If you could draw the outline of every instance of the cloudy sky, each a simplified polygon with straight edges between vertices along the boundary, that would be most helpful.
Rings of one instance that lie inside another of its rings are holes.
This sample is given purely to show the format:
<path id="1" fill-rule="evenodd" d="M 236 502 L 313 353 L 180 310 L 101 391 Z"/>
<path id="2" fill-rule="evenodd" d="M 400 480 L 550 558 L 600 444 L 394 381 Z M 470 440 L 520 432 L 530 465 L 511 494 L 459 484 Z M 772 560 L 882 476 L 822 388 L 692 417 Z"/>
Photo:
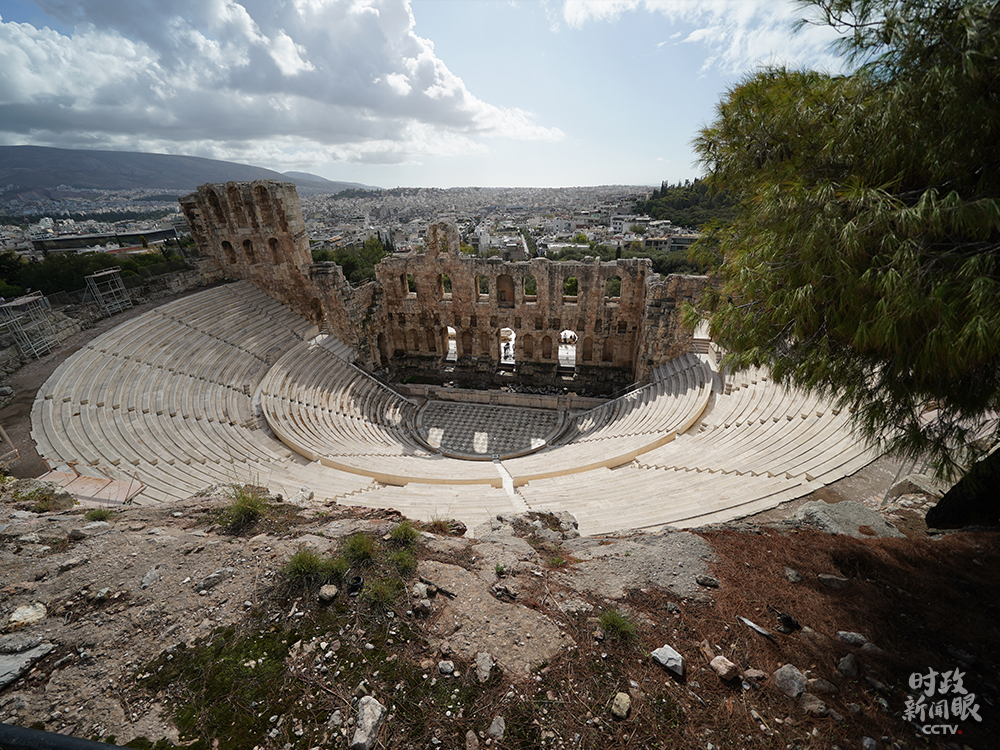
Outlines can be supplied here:
<path id="1" fill-rule="evenodd" d="M 723 92 L 758 64 L 778 63 L 836 70 L 829 29 L 811 26 L 794 34 L 791 23 L 806 11 L 790 0 L 35 0 L 0 0 L 0 144 L 143 151 L 204 156 L 380 186 L 547 186 L 660 183 L 699 175 L 689 141 L 710 119 Z"/>

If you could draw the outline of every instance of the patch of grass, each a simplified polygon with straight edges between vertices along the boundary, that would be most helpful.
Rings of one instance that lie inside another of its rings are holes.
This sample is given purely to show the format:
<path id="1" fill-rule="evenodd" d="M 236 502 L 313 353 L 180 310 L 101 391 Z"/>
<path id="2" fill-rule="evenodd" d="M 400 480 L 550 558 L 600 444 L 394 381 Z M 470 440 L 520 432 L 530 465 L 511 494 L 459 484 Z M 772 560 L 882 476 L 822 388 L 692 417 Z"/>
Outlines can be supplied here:
<path id="1" fill-rule="evenodd" d="M 114 512 L 109 508 L 93 508 L 86 511 L 84 515 L 85 520 L 89 522 L 107 521 L 114 516 Z"/>
<path id="2" fill-rule="evenodd" d="M 389 535 L 392 542 L 398 545 L 405 546 L 412 546 L 419 537 L 419 531 L 407 520 L 405 520 L 393 528 Z"/>
<path id="3" fill-rule="evenodd" d="M 562 567 L 568 564 L 568 562 L 563 556 L 556 555 L 549 558 L 547 562 L 549 566 L 554 567 Z"/>
<path id="4" fill-rule="evenodd" d="M 335 577 L 333 561 L 308 547 L 300 547 L 290 558 L 282 569 L 282 574 L 288 584 L 294 588 L 304 589 L 327 583 Z"/>
<path id="5" fill-rule="evenodd" d="M 362 567 L 371 565 L 375 561 L 376 551 L 376 542 L 370 534 L 359 532 L 348 537 L 344 542 L 339 553 L 354 567 Z"/>
<path id="6" fill-rule="evenodd" d="M 638 637 L 638 627 L 630 618 L 612 607 L 603 611 L 600 615 L 598 619 L 601 628 L 608 638 L 623 641 L 628 641 Z"/>
<path id="7" fill-rule="evenodd" d="M 231 501 L 220 513 L 220 524 L 229 531 L 236 533 L 243 531 L 252 526 L 266 514 L 268 507 L 266 489 L 252 485 L 233 485 L 227 494 Z"/>
<path id="8" fill-rule="evenodd" d="M 430 532 L 439 535 L 450 535 L 451 529 L 449 522 L 446 519 L 434 518 L 429 522 L 424 524 L 424 528 Z"/>
<path id="9" fill-rule="evenodd" d="M 411 575 L 416 571 L 417 563 L 416 559 L 412 552 L 406 549 L 400 549 L 394 551 L 388 559 L 400 576 L 407 577 Z"/>
<path id="10" fill-rule="evenodd" d="M 363 599 L 378 610 L 387 611 L 398 601 L 403 592 L 403 583 L 397 578 L 380 577 L 367 580 L 361 594 Z"/>

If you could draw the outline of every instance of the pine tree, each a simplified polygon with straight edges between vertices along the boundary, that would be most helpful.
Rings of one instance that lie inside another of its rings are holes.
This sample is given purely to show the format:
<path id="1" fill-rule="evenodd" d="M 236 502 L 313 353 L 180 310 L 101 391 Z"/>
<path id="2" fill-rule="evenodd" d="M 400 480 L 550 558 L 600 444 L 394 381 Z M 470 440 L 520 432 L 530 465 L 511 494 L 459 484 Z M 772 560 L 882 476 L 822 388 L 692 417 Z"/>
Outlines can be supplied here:
<path id="1" fill-rule="evenodd" d="M 981 454 L 998 436 L 1000 398 L 1000 4 L 982 0 L 806 0 L 815 17 L 845 32 L 841 48 L 856 68 L 849 76 L 771 67 L 749 76 L 727 93 L 713 121 L 694 142 L 714 190 L 724 190 L 737 202 L 734 220 L 709 232 L 699 249 L 703 260 L 712 261 L 718 284 L 697 311 L 710 317 L 714 337 L 729 350 L 733 366 L 767 365 L 777 380 L 828 393 L 853 412 L 859 430 L 896 454 L 931 457 L 943 474 Z"/>

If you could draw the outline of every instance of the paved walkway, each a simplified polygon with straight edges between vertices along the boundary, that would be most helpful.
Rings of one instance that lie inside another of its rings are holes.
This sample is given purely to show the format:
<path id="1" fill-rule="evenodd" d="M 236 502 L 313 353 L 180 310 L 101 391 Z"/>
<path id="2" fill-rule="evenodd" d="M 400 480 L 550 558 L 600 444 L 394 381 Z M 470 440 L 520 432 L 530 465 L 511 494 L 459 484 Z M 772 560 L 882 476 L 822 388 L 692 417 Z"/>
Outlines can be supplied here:
<path id="1" fill-rule="evenodd" d="M 426 405 L 417 418 L 419 436 L 432 446 L 449 453 L 489 457 L 496 453 L 502 458 L 523 453 L 543 446 L 560 425 L 560 416 L 558 412 L 527 408 L 432 401 Z"/>

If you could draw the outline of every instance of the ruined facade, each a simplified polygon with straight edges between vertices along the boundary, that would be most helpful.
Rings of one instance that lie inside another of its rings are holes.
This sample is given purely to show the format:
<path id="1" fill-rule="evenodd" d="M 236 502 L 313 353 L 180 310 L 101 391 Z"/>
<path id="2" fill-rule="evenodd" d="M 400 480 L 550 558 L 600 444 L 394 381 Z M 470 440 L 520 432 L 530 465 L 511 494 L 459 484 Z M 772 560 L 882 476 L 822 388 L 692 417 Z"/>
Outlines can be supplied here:
<path id="1" fill-rule="evenodd" d="M 426 252 L 387 257 L 376 268 L 376 281 L 352 288 L 335 263 L 313 263 L 295 185 L 263 181 L 204 186 L 180 201 L 201 252 L 213 258 L 221 274 L 232 279 L 246 279 L 356 348 L 361 364 L 427 379 L 460 379 L 482 387 L 519 380 L 557 385 L 570 382 L 606 392 L 647 377 L 654 367 L 687 350 L 691 337 L 678 323 L 677 305 L 695 299 L 708 281 L 702 277 L 672 276 L 662 278 L 652 272 L 650 260 L 555 262 L 542 258 L 519 262 L 462 255 L 456 225 L 444 221 L 428 228 Z M 560 368 L 560 340 L 565 344 Z"/>

